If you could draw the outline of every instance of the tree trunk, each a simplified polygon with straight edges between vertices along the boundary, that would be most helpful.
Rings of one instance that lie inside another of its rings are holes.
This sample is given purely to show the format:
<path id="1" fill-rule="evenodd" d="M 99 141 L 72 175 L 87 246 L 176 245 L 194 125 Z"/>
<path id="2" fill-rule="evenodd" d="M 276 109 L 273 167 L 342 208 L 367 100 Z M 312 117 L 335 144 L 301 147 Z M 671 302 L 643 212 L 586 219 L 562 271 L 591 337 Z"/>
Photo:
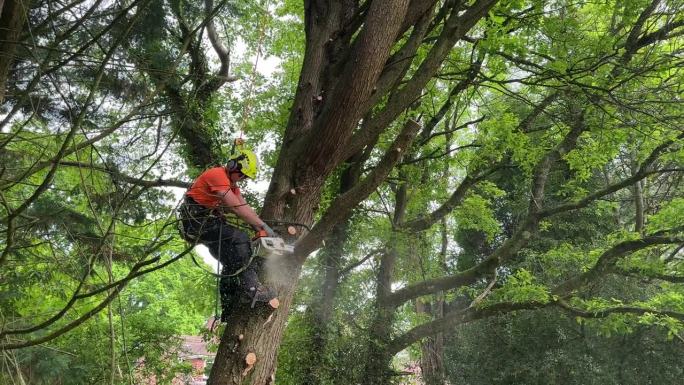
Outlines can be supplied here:
<path id="1" fill-rule="evenodd" d="M 444 340 L 443 333 L 437 333 L 434 335 L 426 338 L 420 343 L 421 353 L 420 365 L 423 380 L 426 385 L 444 385 L 446 380 L 445 376 L 444 361 Z M 431 311 L 429 311 L 427 306 L 420 299 L 416 300 L 416 310 L 418 314 L 424 314 L 429 313 L 434 319 L 442 318 L 443 314 L 443 307 L 444 303 L 442 298 L 438 298 L 431 307 Z"/>
<path id="2" fill-rule="evenodd" d="M 390 247 L 382 256 L 376 282 L 375 316 L 370 326 L 368 338 L 369 343 L 364 377 L 367 384 L 380 385 L 389 384 L 391 370 L 390 365 L 393 354 L 389 352 L 388 344 L 391 339 L 391 333 L 396 309 L 386 303 L 385 298 L 392 293 L 392 279 L 394 266 L 397 258 L 397 249 Z M 401 183 L 395 190 L 395 209 L 392 220 L 394 224 L 403 223 L 408 202 L 408 187 L 406 183 Z M 390 239 L 389 244 L 395 244 L 396 240 Z"/>
<path id="3" fill-rule="evenodd" d="M 371 96 L 399 32 L 408 7 L 409 0 L 390 0 L 383 2 L 371 2 L 363 16 L 363 24 L 353 24 L 352 19 L 359 15 L 354 11 L 355 1 L 328 2 L 305 2 L 305 20 L 306 46 L 302 69 L 295 98 L 277 162 L 262 211 L 262 218 L 301 223 L 311 226 L 320 201 L 322 190 L 327 178 L 345 160 L 345 153 L 354 130 L 369 108 L 365 103 Z M 365 189 L 353 190 L 357 193 L 349 197 L 347 206 L 338 208 L 329 222 L 334 226 L 316 228 L 297 242 L 297 254 L 287 258 L 287 278 L 279 281 L 267 278 L 266 283 L 277 287 L 281 305 L 270 320 L 268 312 L 244 307 L 236 310 L 229 318 L 209 380 L 209 385 L 248 384 L 260 385 L 271 383 L 276 365 L 276 356 L 301 267 L 308 254 L 320 246 L 320 242 L 359 200 L 368 196 L 376 187 L 381 178 L 373 178 L 368 184 L 360 183 Z M 382 167 L 393 166 L 398 161 L 401 150 L 407 147 L 415 136 L 418 124 L 406 124 L 397 141 L 402 145 L 383 158 Z M 257 361 L 253 368 L 246 371 L 245 356 L 254 351 Z M 337 43 L 349 48 L 337 50 Z M 235 343 L 240 334 L 244 339 Z"/>
<path id="4" fill-rule="evenodd" d="M 306 378 L 304 383 L 309 384 L 327 383 L 330 376 L 327 347 L 327 343 L 331 336 L 331 322 L 334 311 L 335 298 L 339 284 L 341 270 L 344 262 L 344 247 L 348 237 L 349 223 L 351 212 L 339 224 L 334 227 L 325 248 L 321 253 L 323 258 L 322 267 L 325 273 L 320 296 L 312 305 L 311 324 L 311 362 L 305 364 Z M 339 189 L 339 195 L 343 194 L 359 181 L 361 164 L 361 154 L 353 158 L 342 173 Z"/>
<path id="5" fill-rule="evenodd" d="M 634 231 L 641 234 L 643 233 L 645 223 L 644 208 L 643 180 L 636 181 L 633 186 L 633 195 L 635 211 L 635 220 Z M 636 154 L 633 154 L 631 159 L 632 165 L 632 172 L 634 173 L 638 172 L 639 165 L 637 159 Z"/>
<path id="6" fill-rule="evenodd" d="M 272 265 L 266 268 L 277 270 L 278 277 L 270 283 L 277 288 L 280 305 L 277 310 L 271 311 L 270 307 L 257 305 L 253 310 L 247 304 L 241 304 L 228 316 L 226 328 L 222 337 L 209 380 L 207 385 L 248 384 L 272 384 L 275 377 L 276 357 L 295 290 L 297 281 L 300 271 L 300 265 L 283 261 L 271 261 Z M 247 364 L 246 360 L 248 353 L 255 353 L 257 362 L 252 366 Z"/>
<path id="7" fill-rule="evenodd" d="M 635 232 L 643 234 L 645 221 L 644 210 L 643 184 L 643 181 L 637 181 L 634 185 L 634 189 L 635 211 L 636 212 L 635 219 Z"/>
<path id="8" fill-rule="evenodd" d="M 421 341 L 421 357 L 420 364 L 422 377 L 425 385 L 444 385 L 446 382 L 446 377 L 444 365 L 444 337 L 443 333 L 437 333 Z M 420 299 L 416 299 L 416 311 L 418 314 L 425 313 L 429 313 L 433 319 L 441 319 L 444 315 L 444 293 L 440 292 L 436 297 L 432 306 L 428 309 L 425 303 Z M 441 248 L 439 255 L 439 264 L 444 273 L 447 273 L 446 259 L 448 248 L 448 236 L 446 219 L 440 220 Z M 447 177 L 448 173 L 448 165 L 446 165 L 442 173 L 442 177 Z M 448 150 L 451 138 L 450 135 L 447 139 L 446 147 Z"/>
<path id="9" fill-rule="evenodd" d="M 28 4 L 24 4 L 21 0 L 0 0 L 0 35 L 4 37 L 0 41 L 0 105 L 4 100 L 6 89 L 6 83 L 10 68 L 14 62 L 14 58 L 17 42 L 25 21 L 28 8 Z"/>
<path id="10" fill-rule="evenodd" d="M 330 355 L 328 351 L 328 341 L 331 337 L 332 331 L 331 321 L 334 310 L 335 297 L 339 283 L 340 271 L 343 258 L 343 246 L 346 240 L 348 223 L 336 225 L 326 245 L 323 255 L 322 267 L 325 272 L 320 297 L 311 304 L 310 324 L 311 352 L 309 352 L 310 361 L 303 363 L 305 372 L 304 384 L 326 384 L 331 377 L 330 372 Z"/>
<path id="11" fill-rule="evenodd" d="M 443 360 L 444 356 L 444 339 L 442 333 L 437 333 L 426 338 L 420 342 L 421 355 L 420 360 L 421 374 L 425 385 L 444 385 L 445 381 L 445 376 Z M 425 302 L 419 298 L 415 300 L 415 307 L 417 315 L 425 314 L 434 320 L 443 318 L 444 312 L 444 301 L 443 292 L 439 292 L 435 297 L 434 302 Z M 442 220 L 440 224 L 441 240 L 441 250 L 439 254 L 439 266 L 446 272 L 445 265 L 448 242 L 446 230 L 446 221 Z M 425 172 L 422 179 L 422 184 L 427 183 L 427 173 Z M 415 237 L 418 243 L 420 237 Z M 445 172 L 442 177 L 446 177 Z"/>
<path id="12" fill-rule="evenodd" d="M 387 345 L 391 338 L 392 325 L 394 320 L 395 312 L 393 307 L 388 307 L 383 304 L 383 298 L 391 292 L 392 273 L 397 254 L 396 250 L 392 249 L 382 255 L 377 281 L 377 286 L 375 316 L 369 330 L 369 341 L 368 354 L 364 374 L 364 383 L 370 385 L 386 385 L 390 383 L 390 362 L 393 356 L 388 352 Z"/>

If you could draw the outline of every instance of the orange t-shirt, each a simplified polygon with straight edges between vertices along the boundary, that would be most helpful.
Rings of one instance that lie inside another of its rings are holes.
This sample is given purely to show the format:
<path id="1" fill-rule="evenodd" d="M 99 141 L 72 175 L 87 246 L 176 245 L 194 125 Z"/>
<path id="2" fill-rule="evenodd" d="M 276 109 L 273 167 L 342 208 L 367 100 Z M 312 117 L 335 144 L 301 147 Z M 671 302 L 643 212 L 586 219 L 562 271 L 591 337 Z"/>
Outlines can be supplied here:
<path id="1" fill-rule="evenodd" d="M 208 208 L 215 208 L 221 205 L 222 199 L 216 196 L 215 193 L 229 189 L 235 194 L 239 196 L 241 192 L 237 186 L 232 186 L 225 168 L 219 166 L 207 170 L 198 177 L 186 193 L 186 195 L 192 198 L 198 203 Z"/>

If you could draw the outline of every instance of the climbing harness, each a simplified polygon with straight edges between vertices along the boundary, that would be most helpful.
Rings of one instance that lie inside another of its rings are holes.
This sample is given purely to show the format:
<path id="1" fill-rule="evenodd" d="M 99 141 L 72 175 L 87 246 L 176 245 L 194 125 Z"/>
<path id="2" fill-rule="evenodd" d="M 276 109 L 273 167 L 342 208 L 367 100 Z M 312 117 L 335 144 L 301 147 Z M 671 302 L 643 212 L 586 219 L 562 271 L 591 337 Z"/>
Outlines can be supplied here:
<path id="1" fill-rule="evenodd" d="M 223 235 L 222 227 L 224 224 L 224 219 L 217 214 L 197 203 L 190 202 L 186 200 L 186 202 L 180 206 L 177 212 L 178 224 L 178 229 L 182 238 L 193 245 L 197 245 L 200 241 L 199 237 L 202 231 L 209 231 L 205 227 L 210 217 L 216 217 L 219 224 L 219 237 Z M 231 277 L 235 277 L 242 273 L 250 266 L 254 259 L 255 254 L 253 252 L 248 262 L 241 267 L 230 274 L 223 274 L 215 273 L 206 269 L 199 263 L 194 255 L 190 256 L 194 264 L 206 273 L 217 278 Z M 185 229 L 184 221 L 195 221 L 201 224 L 199 229 L 195 232 L 190 232 Z M 218 244 L 219 260 L 222 244 L 224 239 L 218 239 Z"/>

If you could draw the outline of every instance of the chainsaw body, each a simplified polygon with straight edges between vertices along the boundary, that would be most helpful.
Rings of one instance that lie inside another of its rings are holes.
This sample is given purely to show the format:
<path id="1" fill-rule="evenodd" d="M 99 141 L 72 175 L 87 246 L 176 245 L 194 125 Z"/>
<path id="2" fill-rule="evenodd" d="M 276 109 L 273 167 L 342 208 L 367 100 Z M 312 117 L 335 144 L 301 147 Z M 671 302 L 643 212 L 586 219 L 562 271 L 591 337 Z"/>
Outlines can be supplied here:
<path id="1" fill-rule="evenodd" d="M 252 245 L 254 255 L 265 258 L 285 256 L 294 252 L 294 246 L 286 244 L 286 243 L 281 237 L 260 237 L 253 240 Z"/>

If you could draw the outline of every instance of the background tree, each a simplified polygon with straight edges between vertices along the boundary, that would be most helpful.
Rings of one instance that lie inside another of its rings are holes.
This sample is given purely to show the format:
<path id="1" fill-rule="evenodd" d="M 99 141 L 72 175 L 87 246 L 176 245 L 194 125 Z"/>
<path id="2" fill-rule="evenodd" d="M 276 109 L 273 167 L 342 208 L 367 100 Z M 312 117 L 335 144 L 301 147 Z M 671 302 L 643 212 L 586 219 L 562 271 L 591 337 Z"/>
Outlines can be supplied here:
<path id="1" fill-rule="evenodd" d="M 501 261 L 502 255 L 507 258 L 517 257 L 519 259 L 526 255 L 525 250 L 530 247 L 535 248 L 536 239 L 530 236 L 536 231 L 536 226 L 524 230 L 525 227 L 531 224 L 529 221 L 537 221 L 534 218 L 537 205 L 554 204 L 564 205 L 564 209 L 541 214 L 546 218 L 547 214 L 556 214 L 569 209 L 575 210 L 573 217 L 577 216 L 577 212 L 585 212 L 595 218 L 597 208 L 601 214 L 607 208 L 605 204 L 592 205 L 591 210 L 585 208 L 585 205 L 598 198 L 603 198 L 603 194 L 609 194 L 619 190 L 625 179 L 634 178 L 634 170 L 636 170 L 636 175 L 645 171 L 643 166 L 631 169 L 626 175 L 616 175 L 618 181 L 624 180 L 615 184 L 610 177 L 606 179 L 605 171 L 613 167 L 604 168 L 602 173 L 599 173 L 600 167 L 606 164 L 608 158 L 611 156 L 604 153 L 607 156 L 602 160 L 588 158 L 588 146 L 591 147 L 590 142 L 594 141 L 588 133 L 589 127 L 584 126 L 587 112 L 581 112 L 577 106 L 597 106 L 599 108 L 599 116 L 603 118 L 593 118 L 594 122 L 601 122 L 602 125 L 609 121 L 608 117 L 617 118 L 616 125 L 611 127 L 620 127 L 624 116 L 616 116 L 609 111 L 614 110 L 624 110 L 625 101 L 632 96 L 623 95 L 626 98 L 622 100 L 611 93 L 611 100 L 607 101 L 600 95 L 595 95 L 597 90 L 587 90 L 585 87 L 576 88 L 577 84 L 572 84 L 569 87 L 556 83 L 557 77 L 548 83 L 539 79 L 533 73 L 528 79 L 497 81 L 497 76 L 485 73 L 482 76 L 493 83 L 484 83 L 500 91 L 502 90 L 500 87 L 507 87 L 507 84 L 521 82 L 523 85 L 530 85 L 529 90 L 534 93 L 541 89 L 549 93 L 537 96 L 536 103 L 527 102 L 533 106 L 520 117 L 509 116 L 512 120 L 506 121 L 507 118 L 504 111 L 511 110 L 515 114 L 515 106 L 524 94 L 526 98 L 532 95 L 526 94 L 518 89 L 516 93 L 509 93 L 506 88 L 503 88 L 504 94 L 510 97 L 497 96 L 484 104 L 490 112 L 493 106 L 499 105 L 505 110 L 495 109 L 493 115 L 499 120 L 496 122 L 493 120 L 487 125 L 488 129 L 495 127 L 490 133 L 496 133 L 484 142 L 480 136 L 478 146 L 490 148 L 485 153 L 484 150 L 479 153 L 485 156 L 485 160 L 505 161 L 503 164 L 507 166 L 504 180 L 495 175 L 493 181 L 497 181 L 500 186 L 506 188 L 509 182 L 516 186 L 515 191 L 510 191 L 510 194 L 517 194 L 520 199 L 515 206 L 504 210 L 502 207 L 499 220 L 493 221 L 482 214 L 487 214 L 487 206 L 493 204 L 487 200 L 482 201 L 482 196 L 469 198 L 467 201 L 461 202 L 455 199 L 463 199 L 464 187 L 458 194 L 451 195 L 454 200 L 451 202 L 453 206 L 444 205 L 442 209 L 435 212 L 435 215 L 427 217 L 433 220 L 431 223 L 424 220 L 421 222 L 414 222 L 412 228 L 415 229 L 427 222 L 428 224 L 435 223 L 435 217 L 439 218 L 440 213 L 447 212 L 456 207 L 457 226 L 463 230 L 473 229 L 466 237 L 459 238 L 459 244 L 464 245 L 475 240 L 480 239 L 471 247 L 478 247 L 470 252 L 460 253 L 458 260 L 450 263 L 457 266 L 462 272 L 449 277 L 432 279 L 398 291 L 397 293 L 410 293 L 411 290 L 419 290 L 422 291 L 413 295 L 438 294 L 438 289 L 451 288 L 466 284 L 480 285 L 480 290 L 484 289 L 485 278 L 488 272 L 500 271 L 498 267 L 504 261 L 506 266 L 511 266 L 502 271 L 508 270 L 507 276 L 511 269 L 521 268 L 515 260 Z M 497 293 L 502 296 L 499 299 L 508 298 L 514 300 L 513 303 L 493 305 L 492 303 L 488 310 L 494 309 L 496 312 L 490 313 L 485 309 L 477 315 L 477 309 L 468 306 L 475 298 L 474 294 L 459 311 L 452 312 L 451 321 L 467 321 L 470 317 L 489 316 L 499 311 L 514 310 L 522 305 L 516 303 L 521 302 L 526 294 L 532 297 L 541 294 L 538 290 L 542 287 L 531 285 L 530 276 L 527 276 L 525 271 L 521 271 L 522 275 L 511 280 L 513 286 L 507 288 L 504 284 L 501 289 L 513 290 L 516 285 L 528 286 L 525 288 L 515 288 L 515 290 L 522 290 L 512 297 L 506 297 L 513 294 L 504 294 L 505 291 Z M 578 222 L 569 219 L 569 216 L 563 216 L 565 223 L 573 223 L 572 227 L 576 231 L 563 234 L 564 239 L 572 239 L 572 242 L 589 242 L 582 245 L 589 247 L 589 252 L 598 253 L 600 249 L 606 247 L 604 241 L 598 241 L 603 233 L 603 237 L 613 237 L 609 235 L 610 231 L 623 231 L 623 225 L 627 224 L 627 230 L 642 227 L 633 225 L 630 220 L 625 221 L 624 218 L 618 221 L 618 227 L 607 226 L 598 233 L 592 234 L 591 230 L 586 228 L 577 228 Z M 395 341 L 400 345 L 395 347 L 395 353 L 402 348 L 409 346 L 406 343 L 414 342 L 431 334 L 438 334 L 438 332 L 450 326 L 450 322 L 445 319 L 434 320 L 432 323 L 420 325 L 402 336 L 400 335 Z M 622 136 L 624 139 L 621 141 L 606 140 L 607 138 L 600 140 L 603 146 L 609 143 L 617 150 L 613 154 L 620 154 L 620 147 L 632 148 L 635 144 L 630 133 L 634 131 L 631 128 L 621 134 L 616 133 L 620 130 L 609 129 L 606 131 L 606 126 L 597 127 L 599 135 L 610 135 L 612 139 L 617 138 L 614 135 Z M 573 156 L 562 157 L 570 164 L 558 164 L 558 154 L 553 151 L 545 156 L 538 149 L 553 147 L 562 137 L 547 136 L 554 131 L 554 122 L 564 122 L 565 127 L 570 127 L 570 135 L 565 137 L 564 141 L 560 141 L 560 145 L 556 151 L 572 153 Z M 539 32 L 538 25 L 548 26 L 548 30 L 542 29 L 543 33 L 560 33 L 565 35 L 571 31 L 568 28 L 554 29 L 551 22 L 536 24 L 537 21 L 532 21 L 532 24 L 526 25 L 534 31 L 534 34 L 539 40 L 536 41 L 563 41 L 566 38 L 558 34 L 546 40 L 535 34 Z M 624 74 L 623 65 L 633 58 L 628 50 L 617 57 L 620 59 L 617 66 L 618 69 L 607 63 L 604 72 L 608 77 L 607 82 L 613 82 L 618 75 Z M 615 257 L 622 255 L 623 253 L 630 253 L 642 246 L 636 247 L 636 243 L 630 244 L 630 241 L 619 244 L 603 254 L 603 261 L 615 261 Z M 640 24 L 653 15 L 653 4 L 642 10 L 641 14 L 628 16 L 637 20 L 636 25 L 630 27 L 629 34 L 633 36 L 643 31 L 635 32 L 643 27 Z M 372 339 L 375 345 L 388 340 L 392 332 L 388 330 L 388 320 L 392 320 L 386 316 L 376 324 L 384 327 L 374 327 L 370 325 L 371 332 L 379 331 L 383 333 L 379 338 Z M 378 273 L 386 278 L 377 282 L 377 286 L 386 290 L 396 282 L 396 279 L 389 278 L 381 263 Z M 669 112 L 660 111 L 659 114 L 669 117 L 666 125 L 675 129 L 672 132 L 673 138 L 679 135 L 679 130 L 670 124 L 673 120 L 678 120 L 676 112 L 673 116 Z M 378 294 L 378 306 L 389 307 L 393 297 L 396 299 L 398 296 L 391 294 L 384 294 L 385 298 Z M 665 239 L 656 240 L 655 238 L 643 239 L 643 247 L 647 247 L 650 242 L 678 243 L 682 239 L 675 237 L 667 241 Z M 666 175 L 669 172 L 677 172 L 677 164 L 668 164 L 669 160 L 665 160 L 661 165 Z M 562 282 L 563 277 L 566 278 L 581 270 L 571 270 L 557 277 L 555 282 L 549 282 L 552 286 Z M 613 310 L 617 312 L 637 313 L 644 312 L 644 309 L 618 307 Z M 562 308 L 571 311 L 572 314 L 590 315 L 590 313 L 567 307 L 567 304 L 562 301 L 558 302 Z M 498 50 L 493 50 L 500 57 L 510 61 L 514 66 L 518 66 L 521 61 L 514 57 L 510 59 L 510 55 L 500 55 Z M 485 68 L 502 68 L 500 64 L 509 65 L 496 59 L 485 64 Z M 556 292 L 565 291 L 569 286 L 573 287 L 578 278 L 572 279 L 559 287 Z M 605 41 L 605 35 L 599 35 L 604 45 L 611 48 L 622 44 L 618 41 L 612 45 Z M 608 271 L 604 270 L 599 274 L 595 268 L 592 274 L 579 275 L 588 278 L 588 275 L 597 278 Z M 572 37 L 576 43 L 579 41 L 591 42 L 592 40 L 583 35 L 581 38 L 576 35 Z M 594 44 L 587 48 L 587 53 L 595 54 L 600 51 Z M 563 13 L 560 18 L 551 12 L 549 18 L 551 21 L 563 20 L 565 22 Z M 650 120 L 645 117 L 652 114 L 644 110 L 640 111 L 646 113 L 646 116 L 636 119 L 643 124 Z M 596 174 L 591 171 L 582 176 L 577 175 L 580 169 L 595 169 Z M 679 247 L 670 247 L 661 251 L 668 255 L 679 249 Z M 582 200 L 583 191 L 600 191 Z M 548 188 L 551 191 L 545 194 L 534 196 L 541 193 L 546 182 L 550 184 Z M 570 199 L 584 202 L 580 204 L 564 204 L 570 195 Z M 528 71 L 534 64 L 532 61 L 527 61 L 523 70 Z M 619 85 L 612 88 L 610 92 L 620 89 L 625 79 L 618 81 Z M 497 148 L 503 148 L 501 155 L 494 155 L 491 151 Z M 672 149 L 676 151 L 680 148 L 675 142 L 666 141 L 668 147 L 671 144 L 675 146 Z M 516 170 L 523 171 L 519 178 L 511 179 L 511 174 L 516 175 Z M 501 195 L 490 190 L 488 200 Z M 361 362 L 378 363 L 378 360 L 373 360 L 374 355 Z M 498 223 L 505 225 L 503 234 L 497 231 Z M 541 114 L 548 115 L 550 120 L 538 121 Z M 513 123 L 513 127 L 518 127 L 510 131 L 502 128 Z M 640 41 L 650 44 L 655 42 L 644 37 Z M 532 302 L 524 306 L 538 307 L 541 304 Z M 580 91 L 582 95 L 588 94 L 590 98 L 585 99 L 575 92 Z M 549 219 L 542 224 L 545 226 L 553 226 Z M 567 183 L 560 186 L 552 184 L 556 181 Z M 644 207 L 636 204 L 639 199 L 629 199 L 635 203 L 635 207 Z M 470 183 L 463 183 L 467 188 L 473 188 L 468 185 L 471 183 L 467 177 L 465 180 Z M 426 190 L 434 190 L 435 184 L 430 184 Z M 404 301 L 412 297 L 410 294 L 401 298 Z M 630 113 L 640 114 L 636 109 L 630 109 Z M 578 192 L 576 189 L 580 188 L 581 191 L 579 196 L 572 196 Z M 619 13 L 623 11 L 619 6 L 614 10 Z M 601 63 L 590 64 L 589 66 L 595 68 Z M 540 75 L 542 79 L 547 79 L 549 74 Z M 583 12 L 589 15 L 591 10 L 584 9 Z M 629 94 L 635 90 L 628 85 Z M 573 157 L 575 154 L 582 154 L 579 159 Z M 526 211 L 525 202 L 529 202 L 529 209 Z M 632 48 L 637 51 L 641 48 L 636 45 Z M 408 252 L 416 253 L 415 244 L 413 249 Z M 663 128 L 656 122 L 657 130 Z M 582 142 L 575 142 L 576 138 L 581 138 Z M 525 188 L 531 182 L 533 188 Z M 489 230 L 490 240 L 488 241 L 486 236 Z M 545 247 L 552 248 L 557 245 L 552 244 Z M 579 259 L 575 253 L 571 259 Z M 397 203 L 397 207 L 403 207 L 404 204 Z M 572 31 L 581 35 L 581 30 Z M 573 138 L 573 136 L 582 132 L 582 135 Z M 530 203 L 528 197 L 530 194 L 533 198 Z M 631 204 L 624 207 L 629 211 Z M 367 381 L 369 378 L 368 374 L 363 379 Z M 562 12 L 573 11 L 566 8 Z M 646 35 L 655 36 L 650 33 L 643 32 Z M 577 17 L 577 13 L 571 15 L 574 18 Z M 584 26 L 589 23 L 577 23 Z M 499 41 L 500 36 L 492 40 Z M 544 60 L 550 60 L 547 54 Z M 578 74 L 584 72 L 578 68 Z M 601 317 L 608 313 L 599 313 Z M 533 47 L 530 49 L 532 52 L 537 48 Z M 602 62 L 605 58 L 598 56 Z M 513 134 L 513 138 L 510 133 L 518 133 L 522 135 Z M 606 105 L 614 105 L 607 109 Z M 650 158 L 655 159 L 652 152 Z M 619 156 L 618 160 L 625 159 Z M 486 40 L 480 42 L 484 45 Z M 543 65 L 536 66 L 541 69 Z M 573 163 L 573 158 L 578 161 Z M 581 50 L 579 46 L 574 48 Z M 535 145 L 527 141 L 533 141 Z M 571 181 L 569 184 L 567 181 L 569 178 Z M 481 237 L 478 233 L 484 233 Z M 425 277 L 419 278 L 424 281 Z M 669 96 L 664 97 L 666 101 Z M 593 183 L 602 182 L 597 185 Z M 426 192 L 417 190 L 424 194 Z M 540 48 L 537 51 L 543 52 Z M 535 142 L 542 139 L 542 142 Z M 403 268 L 402 271 L 409 271 Z M 668 314 L 667 317 L 675 314 Z M 619 18 L 619 14 L 614 17 Z M 596 77 L 591 80 L 596 81 Z M 543 136 L 539 132 L 544 132 Z M 533 242 L 530 246 L 528 243 Z"/>

